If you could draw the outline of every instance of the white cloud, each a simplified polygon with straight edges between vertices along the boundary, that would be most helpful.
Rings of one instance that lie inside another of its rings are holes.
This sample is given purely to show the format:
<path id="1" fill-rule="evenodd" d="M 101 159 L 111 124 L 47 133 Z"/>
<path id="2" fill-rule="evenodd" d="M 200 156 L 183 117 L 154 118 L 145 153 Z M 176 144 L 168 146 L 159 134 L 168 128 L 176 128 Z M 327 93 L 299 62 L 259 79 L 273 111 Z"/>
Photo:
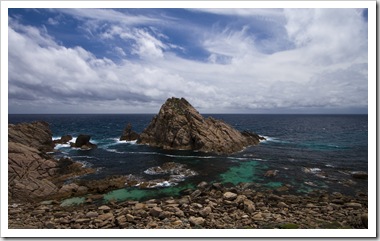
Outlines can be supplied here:
<path id="1" fill-rule="evenodd" d="M 295 44 L 299 48 L 304 48 L 305 56 L 310 57 L 307 61 L 311 61 L 316 64 L 327 65 L 343 62 L 354 61 L 358 60 L 362 62 L 367 60 L 367 25 L 357 13 L 357 9 L 287 9 L 284 11 L 287 18 L 286 27 L 289 37 Z"/>
<path id="2" fill-rule="evenodd" d="M 93 31 L 100 38 L 111 43 L 116 39 L 122 39 L 127 46 L 117 45 L 112 48 L 120 57 L 126 57 L 118 64 L 109 59 L 97 57 L 82 47 L 69 48 L 60 45 L 42 29 L 21 25 L 14 20 L 9 26 L 9 105 L 16 110 L 27 109 L 31 106 L 46 106 L 46 111 L 53 110 L 56 105 L 61 111 L 110 112 L 156 112 L 165 99 L 172 96 L 185 97 L 202 112 L 252 112 L 260 110 L 277 109 L 348 108 L 365 108 L 367 104 L 367 25 L 354 10 L 295 9 L 276 12 L 269 17 L 281 15 L 285 20 L 282 25 L 287 36 L 281 36 L 294 43 L 293 48 L 264 54 L 257 46 L 257 37 L 249 31 L 250 26 L 246 24 L 239 28 L 227 27 L 223 29 L 214 29 L 199 36 L 199 41 L 210 56 L 203 62 L 178 57 L 172 50 L 182 48 L 168 38 L 159 28 L 131 27 L 116 23 L 118 17 L 112 19 L 113 23 L 108 25 L 101 31 Z M 140 60 L 127 59 L 128 54 L 137 54 Z M 106 12 L 97 18 L 105 20 Z M 75 14 L 83 16 L 82 12 Z"/>

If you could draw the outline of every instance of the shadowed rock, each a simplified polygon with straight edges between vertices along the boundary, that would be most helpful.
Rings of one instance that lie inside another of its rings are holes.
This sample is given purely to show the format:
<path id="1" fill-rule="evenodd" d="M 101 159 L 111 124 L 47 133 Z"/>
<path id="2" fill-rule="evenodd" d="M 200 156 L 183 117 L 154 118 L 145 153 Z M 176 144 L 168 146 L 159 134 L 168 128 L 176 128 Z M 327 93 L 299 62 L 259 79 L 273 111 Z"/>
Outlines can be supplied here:
<path id="1" fill-rule="evenodd" d="M 119 140 L 121 141 L 125 140 L 126 141 L 133 141 L 138 139 L 139 138 L 139 134 L 132 130 L 132 125 L 129 123 L 128 123 L 124 130 L 122 135 Z"/>
<path id="2" fill-rule="evenodd" d="M 159 112 L 153 119 L 146 129 L 141 134 L 138 143 L 145 144 L 171 150 L 196 150 L 204 152 L 210 152 L 218 154 L 229 154 L 243 150 L 245 147 L 258 144 L 263 138 L 254 133 L 246 132 L 242 133 L 224 122 L 210 117 L 206 119 L 186 100 L 172 97 L 168 99 L 161 108 Z"/>
<path id="3" fill-rule="evenodd" d="M 77 138 L 75 144 L 72 144 L 72 147 L 75 147 L 83 149 L 92 149 L 97 147 L 98 146 L 90 142 L 91 136 L 82 134 L 80 134 Z"/>
<path id="4" fill-rule="evenodd" d="M 65 144 L 69 142 L 71 139 L 72 141 L 72 136 L 70 135 L 65 135 L 63 136 L 59 139 L 57 139 L 53 141 L 55 145 L 56 144 Z"/>

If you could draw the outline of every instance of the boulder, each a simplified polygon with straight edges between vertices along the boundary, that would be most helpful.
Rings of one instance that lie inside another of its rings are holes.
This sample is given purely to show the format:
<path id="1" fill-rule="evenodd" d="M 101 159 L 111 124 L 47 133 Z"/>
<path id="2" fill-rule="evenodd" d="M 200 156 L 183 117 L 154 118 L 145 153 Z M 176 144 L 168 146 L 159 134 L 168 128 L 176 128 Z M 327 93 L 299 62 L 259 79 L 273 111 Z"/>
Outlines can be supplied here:
<path id="1" fill-rule="evenodd" d="M 235 200 L 237 196 L 237 194 L 232 192 L 226 192 L 223 194 L 223 198 L 230 201 Z"/>
<path id="2" fill-rule="evenodd" d="M 201 226 L 205 223 L 205 219 L 201 217 L 197 217 L 191 216 L 189 219 L 190 224 L 194 226 Z"/>
<path id="3" fill-rule="evenodd" d="M 155 217 L 161 216 L 159 215 L 164 211 L 159 207 L 154 207 L 149 211 L 150 215 L 151 215 Z"/>
<path id="4" fill-rule="evenodd" d="M 98 146 L 90 142 L 91 136 L 89 135 L 80 134 L 77 138 L 75 144 L 74 143 L 73 147 L 84 149 L 84 150 L 96 148 Z"/>
<path id="5" fill-rule="evenodd" d="M 137 142 L 141 144 L 147 144 L 153 146 L 171 150 L 196 150 L 204 152 L 210 152 L 218 154 L 229 154 L 240 151 L 248 146 L 258 144 L 262 138 L 256 134 L 247 132 L 242 133 L 224 122 L 210 117 L 206 119 L 186 100 L 172 97 L 168 99 L 162 106 L 158 114 L 153 119 L 146 129 L 142 132 Z"/>
<path id="6" fill-rule="evenodd" d="M 139 134 L 132 130 L 132 125 L 129 123 L 128 123 L 123 132 L 119 140 L 121 141 L 125 140 L 126 141 L 133 141 L 138 139 L 139 138 Z"/>

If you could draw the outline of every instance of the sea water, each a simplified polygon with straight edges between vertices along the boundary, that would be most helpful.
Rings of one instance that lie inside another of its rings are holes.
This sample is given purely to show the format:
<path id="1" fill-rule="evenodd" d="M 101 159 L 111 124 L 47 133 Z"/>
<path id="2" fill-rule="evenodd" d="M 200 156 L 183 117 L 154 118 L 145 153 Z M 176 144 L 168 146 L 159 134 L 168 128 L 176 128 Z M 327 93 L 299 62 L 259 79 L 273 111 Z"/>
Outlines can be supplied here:
<path id="1" fill-rule="evenodd" d="M 367 192 L 368 188 L 367 180 L 353 179 L 350 173 L 356 171 L 368 171 L 368 115 L 267 115 L 233 114 L 204 115 L 223 120 L 240 131 L 249 130 L 267 138 L 258 145 L 250 147 L 232 155 L 218 155 L 193 151 L 170 151 L 138 144 L 134 141 L 118 141 L 125 127 L 130 122 L 136 132 L 142 132 L 154 116 L 150 114 L 88 115 L 15 115 L 9 114 L 9 123 L 28 122 L 42 120 L 49 123 L 53 134 L 53 139 L 69 134 L 75 138 L 80 134 L 86 134 L 91 135 L 91 142 L 98 145 L 98 149 L 88 150 L 73 149 L 66 145 L 56 145 L 56 158 L 67 156 L 89 167 L 95 168 L 97 172 L 79 178 L 88 179 L 98 179 L 113 175 L 133 176 L 146 180 L 163 179 L 168 178 L 168 174 L 154 175 L 146 171 L 150 168 L 163 165 L 168 162 L 180 163 L 197 174 L 186 178 L 179 178 L 177 183 L 162 182 L 159 187 L 147 189 L 141 189 L 137 187 L 127 187 L 112 191 L 105 196 L 105 200 L 143 200 L 168 196 L 179 196 L 185 189 L 194 188 L 202 181 L 210 182 L 219 182 L 229 185 L 237 185 L 241 183 L 251 183 L 258 189 L 267 189 L 274 190 L 286 186 L 286 192 L 295 193 L 305 193 L 315 190 L 324 190 L 330 192 L 340 192 L 346 194 L 353 194 L 357 192 Z M 277 175 L 273 177 L 266 177 L 265 173 L 269 170 L 278 170 Z"/>

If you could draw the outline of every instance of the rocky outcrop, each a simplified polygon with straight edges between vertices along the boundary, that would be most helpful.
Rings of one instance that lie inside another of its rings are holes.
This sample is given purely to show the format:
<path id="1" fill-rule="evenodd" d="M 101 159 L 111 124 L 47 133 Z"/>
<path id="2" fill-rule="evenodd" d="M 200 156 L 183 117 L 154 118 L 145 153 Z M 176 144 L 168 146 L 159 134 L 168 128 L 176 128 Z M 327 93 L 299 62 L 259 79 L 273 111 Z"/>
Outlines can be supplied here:
<path id="1" fill-rule="evenodd" d="M 141 134 L 138 143 L 145 144 L 165 149 L 184 150 L 196 150 L 204 152 L 210 152 L 218 154 L 229 154 L 243 150 L 245 147 L 258 144 L 262 138 L 256 134 L 248 132 L 240 132 L 224 122 L 210 117 L 206 119 L 184 98 L 179 99 L 174 97 L 168 99 L 161 108 L 159 112 L 153 119 L 147 128 Z"/>
<path id="2" fill-rule="evenodd" d="M 128 123 L 123 132 L 119 140 L 122 141 L 133 141 L 138 139 L 139 138 L 139 134 L 132 130 L 132 125 L 129 123 Z"/>
<path id="3" fill-rule="evenodd" d="M 65 180 L 69 178 L 93 172 L 94 170 L 87 168 L 83 168 L 81 164 L 74 161 L 68 158 L 63 158 L 57 161 L 45 153 L 53 150 L 52 135 L 49 126 L 46 122 L 34 122 L 32 123 L 25 123 L 8 126 L 8 135 L 9 139 L 8 144 L 8 195 L 9 199 L 14 200 L 33 201 L 45 198 L 56 194 Z"/>
<path id="4" fill-rule="evenodd" d="M 8 145 L 8 176 L 9 194 L 11 198 L 28 198 L 33 199 L 50 195 L 56 192 L 57 188 L 48 178 L 54 175 L 57 169 L 57 164 L 55 161 L 47 159 L 42 155 L 40 151 L 35 148 L 27 146 L 21 143 L 9 142 Z"/>
<path id="5" fill-rule="evenodd" d="M 91 136 L 89 135 L 80 134 L 77 138 L 75 142 L 76 143 L 71 143 L 72 148 L 73 147 L 80 148 L 84 150 L 92 149 L 97 148 L 97 145 L 90 142 Z"/>
<path id="6" fill-rule="evenodd" d="M 52 135 L 48 122 L 39 121 L 38 122 L 26 123 L 16 124 L 18 125 L 10 124 L 8 126 L 8 142 L 13 142 L 22 144 L 26 146 L 31 147 L 43 152 L 48 152 L 53 150 L 54 146 L 52 139 Z"/>

